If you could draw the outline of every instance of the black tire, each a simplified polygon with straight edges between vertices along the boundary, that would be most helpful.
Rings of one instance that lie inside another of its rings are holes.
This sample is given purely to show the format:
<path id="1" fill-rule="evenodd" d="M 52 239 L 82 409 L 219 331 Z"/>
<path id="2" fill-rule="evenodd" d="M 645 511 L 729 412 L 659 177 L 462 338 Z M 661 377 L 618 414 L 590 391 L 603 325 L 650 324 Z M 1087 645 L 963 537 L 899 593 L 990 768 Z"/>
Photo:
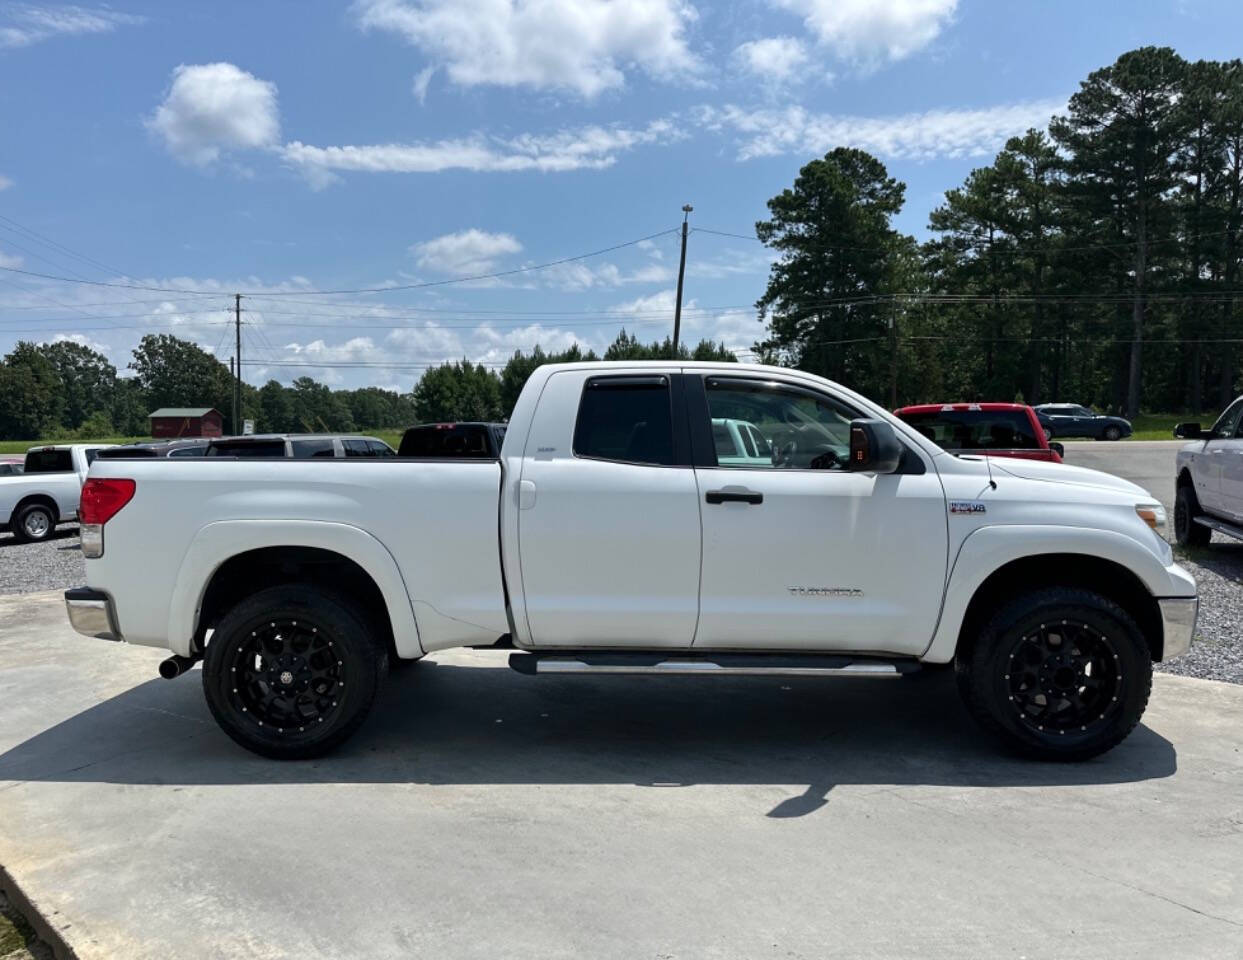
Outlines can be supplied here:
<path id="1" fill-rule="evenodd" d="M 1088 590 L 1060 587 L 1035 590 L 1013 600 L 991 618 L 968 653 L 956 659 L 956 675 L 961 696 L 975 719 L 1010 748 L 1032 758 L 1065 761 L 1085 760 L 1110 750 L 1128 736 L 1140 720 L 1148 702 L 1152 680 L 1152 664 L 1149 646 L 1133 618 L 1113 601 Z"/>
<path id="2" fill-rule="evenodd" d="M 290 585 L 267 588 L 243 600 L 222 618 L 208 643 L 202 670 L 204 691 L 211 713 L 224 731 L 238 744 L 258 754 L 280 760 L 314 758 L 333 750 L 355 732 L 369 713 L 387 671 L 388 657 L 384 642 L 365 612 L 344 597 L 310 586 Z"/>
<path id="3" fill-rule="evenodd" d="M 1182 547 L 1203 547 L 1209 544 L 1211 537 L 1211 529 L 1195 522 L 1194 518 L 1202 514 L 1193 486 L 1186 484 L 1178 488 L 1175 505 L 1174 518 L 1175 540 Z"/>
<path id="4" fill-rule="evenodd" d="M 56 517 L 54 511 L 43 503 L 32 503 L 19 508 L 11 525 L 11 530 L 15 538 L 21 542 L 41 542 L 50 538 L 55 530 Z"/>
<path id="5" fill-rule="evenodd" d="M 1108 425 L 1103 432 L 1103 439 L 1110 441 L 1116 441 L 1121 439 L 1122 432 L 1120 427 L 1113 425 Z"/>

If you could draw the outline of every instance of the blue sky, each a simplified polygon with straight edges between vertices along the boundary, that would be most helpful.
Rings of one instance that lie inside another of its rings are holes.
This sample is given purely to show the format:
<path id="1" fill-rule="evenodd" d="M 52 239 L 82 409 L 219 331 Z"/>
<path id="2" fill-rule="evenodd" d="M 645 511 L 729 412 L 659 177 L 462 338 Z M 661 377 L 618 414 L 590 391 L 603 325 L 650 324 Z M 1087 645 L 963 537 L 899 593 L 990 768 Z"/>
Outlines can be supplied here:
<path id="1" fill-rule="evenodd" d="M 838 144 L 875 152 L 909 188 L 899 227 L 921 237 L 937 200 L 1014 133 L 1045 124 L 1087 74 L 1142 43 L 1170 44 L 1187 58 L 1243 56 L 1243 5 L 1225 0 L 1007 3 L 996 0 L 747 0 L 727 5 L 661 0 L 403 0 L 156 3 L 71 6 L 0 2 L 0 268 L 0 353 L 20 339 L 76 338 L 106 352 L 120 369 L 144 332 L 173 332 L 228 358 L 230 293 L 243 290 L 245 377 L 254 384 L 308 373 L 340 387 L 372 383 L 408 391 L 426 364 L 461 358 L 499 364 L 517 348 L 606 345 L 623 325 L 647 340 L 669 332 L 678 248 L 674 233 L 557 267 L 491 280 L 376 293 L 313 294 L 429 283 L 547 263 L 677 228 L 682 203 L 694 203 L 691 226 L 746 234 L 801 165 Z M 750 305 L 763 290 L 769 261 L 756 241 L 692 233 L 688 255 L 686 337 L 722 339 L 742 352 L 762 334 Z M 13 271 L 206 293 L 185 294 L 48 280 Z"/>

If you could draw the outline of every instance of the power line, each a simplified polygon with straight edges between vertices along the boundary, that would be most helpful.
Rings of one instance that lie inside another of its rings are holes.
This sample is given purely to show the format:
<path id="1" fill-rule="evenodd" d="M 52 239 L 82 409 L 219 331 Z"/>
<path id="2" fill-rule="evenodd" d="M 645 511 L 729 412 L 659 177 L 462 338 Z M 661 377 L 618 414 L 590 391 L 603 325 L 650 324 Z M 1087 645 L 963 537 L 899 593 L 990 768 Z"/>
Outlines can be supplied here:
<path id="1" fill-rule="evenodd" d="M 10 225 L 6 228 L 13 232 L 20 232 L 32 238 L 50 248 L 58 250 L 64 254 L 106 272 L 122 275 L 126 272 L 107 265 L 84 254 L 79 253 L 68 247 L 27 227 L 4 215 L 0 215 L 0 222 Z"/>
<path id="2" fill-rule="evenodd" d="M 382 294 L 503 278 L 541 270 L 598 256 L 634 245 L 674 232 L 679 228 L 673 228 L 596 250 L 551 261 L 484 274 L 478 274 L 410 284 L 378 287 L 326 290 L 266 291 L 257 292 L 268 298 L 290 296 L 318 296 L 373 293 Z M 150 285 L 84 279 L 45 274 L 13 267 L 0 267 L 4 271 L 52 281 L 83 284 L 101 287 L 157 292 L 179 293 L 185 295 L 204 295 L 219 296 L 223 292 L 218 290 L 183 289 Z M 240 290 L 240 295 L 249 297 L 256 294 Z"/>

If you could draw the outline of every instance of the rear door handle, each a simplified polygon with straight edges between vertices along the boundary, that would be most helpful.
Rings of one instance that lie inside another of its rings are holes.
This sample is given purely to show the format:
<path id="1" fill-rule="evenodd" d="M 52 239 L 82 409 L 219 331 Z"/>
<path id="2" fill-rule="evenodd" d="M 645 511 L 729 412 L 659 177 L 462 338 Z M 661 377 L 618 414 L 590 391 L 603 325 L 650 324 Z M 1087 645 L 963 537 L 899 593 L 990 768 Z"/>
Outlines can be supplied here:
<path id="1" fill-rule="evenodd" d="M 710 504 L 719 504 L 729 502 L 740 502 L 753 505 L 763 504 L 763 493 L 743 488 L 728 488 L 724 489 L 707 491 L 705 495 L 706 502 Z"/>

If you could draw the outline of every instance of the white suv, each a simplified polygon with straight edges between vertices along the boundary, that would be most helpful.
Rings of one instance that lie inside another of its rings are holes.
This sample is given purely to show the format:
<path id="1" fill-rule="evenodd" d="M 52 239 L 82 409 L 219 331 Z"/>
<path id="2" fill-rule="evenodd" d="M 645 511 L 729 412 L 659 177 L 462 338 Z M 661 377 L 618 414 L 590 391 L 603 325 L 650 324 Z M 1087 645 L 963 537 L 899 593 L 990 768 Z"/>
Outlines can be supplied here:
<path id="1" fill-rule="evenodd" d="M 1197 423 L 1180 424 L 1174 429 L 1175 438 L 1191 440 L 1177 453 L 1176 474 L 1175 534 L 1179 545 L 1203 546 L 1208 543 L 1213 529 L 1243 540 L 1243 397 L 1238 397 L 1207 432 Z"/>

